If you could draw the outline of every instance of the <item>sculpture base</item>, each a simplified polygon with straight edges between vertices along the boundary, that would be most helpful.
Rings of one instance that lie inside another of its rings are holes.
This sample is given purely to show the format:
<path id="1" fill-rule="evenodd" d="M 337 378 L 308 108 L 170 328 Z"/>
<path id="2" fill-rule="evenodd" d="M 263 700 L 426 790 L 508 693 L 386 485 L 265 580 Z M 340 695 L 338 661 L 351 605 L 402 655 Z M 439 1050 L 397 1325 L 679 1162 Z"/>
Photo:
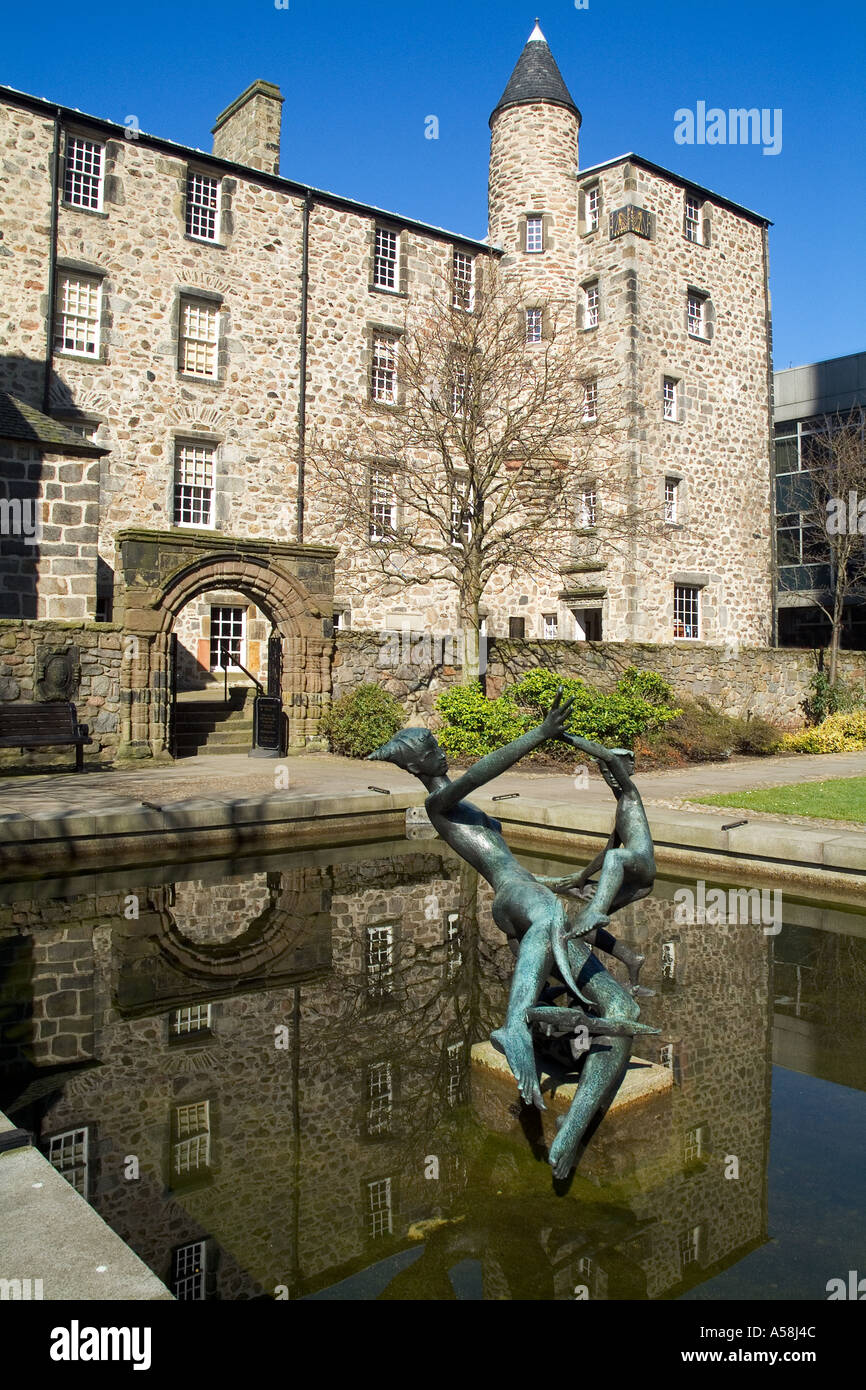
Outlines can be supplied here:
<path id="1" fill-rule="evenodd" d="M 586 1176 L 594 1170 L 622 1174 L 650 1159 L 658 1160 L 670 1147 L 670 1101 L 674 1084 L 673 1072 L 665 1067 L 636 1058 L 631 1061 L 625 1077 L 579 1168 Z M 506 1059 L 489 1041 L 472 1046 L 472 1101 L 476 1114 L 486 1127 L 503 1135 L 519 1129 L 522 1101 Z M 579 1084 L 572 1074 L 546 1070 L 543 1063 L 540 1074 L 545 1111 L 536 1113 L 544 1143 L 549 1147 L 557 1133 L 556 1120 L 569 1109 Z"/>

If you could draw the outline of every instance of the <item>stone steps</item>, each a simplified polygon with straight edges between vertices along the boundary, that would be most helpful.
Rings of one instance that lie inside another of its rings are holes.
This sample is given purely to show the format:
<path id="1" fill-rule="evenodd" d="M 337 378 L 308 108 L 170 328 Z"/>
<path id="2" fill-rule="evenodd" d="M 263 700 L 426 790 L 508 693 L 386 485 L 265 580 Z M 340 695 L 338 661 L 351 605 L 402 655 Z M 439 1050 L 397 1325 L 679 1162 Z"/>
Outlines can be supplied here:
<path id="1" fill-rule="evenodd" d="M 175 708 L 175 744 L 177 757 L 188 757 L 204 754 L 248 754 L 252 745 L 253 722 L 252 715 L 253 702 L 248 688 L 238 689 L 230 690 L 230 701 L 225 703 L 222 692 L 208 694 L 205 698 L 179 699 Z"/>

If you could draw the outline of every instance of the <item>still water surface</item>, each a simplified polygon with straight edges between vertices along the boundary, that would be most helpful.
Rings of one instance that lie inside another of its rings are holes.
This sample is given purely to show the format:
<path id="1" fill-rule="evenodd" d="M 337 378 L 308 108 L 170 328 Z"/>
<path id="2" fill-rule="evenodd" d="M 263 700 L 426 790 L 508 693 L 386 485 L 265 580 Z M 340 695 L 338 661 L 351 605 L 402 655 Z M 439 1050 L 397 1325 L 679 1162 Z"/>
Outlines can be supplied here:
<path id="1" fill-rule="evenodd" d="M 824 904 L 784 900 L 782 931 L 770 936 L 761 924 L 695 925 L 678 923 L 671 882 L 618 916 L 619 933 L 645 952 L 643 1019 L 662 1031 L 635 1046 L 635 1055 L 673 1072 L 668 1093 L 604 1122 L 566 1191 L 554 1190 L 538 1119 L 471 1066 L 471 1051 L 503 1018 L 513 958 L 490 920 L 487 888 L 438 841 L 398 842 L 0 885 L 0 1109 L 33 1132 L 52 1161 L 179 1298 L 452 1299 L 825 1299 L 827 1282 L 863 1264 L 866 1230 L 862 1155 L 866 1144 L 866 914 Z M 525 855 L 535 873 L 567 873 L 573 864 Z"/>

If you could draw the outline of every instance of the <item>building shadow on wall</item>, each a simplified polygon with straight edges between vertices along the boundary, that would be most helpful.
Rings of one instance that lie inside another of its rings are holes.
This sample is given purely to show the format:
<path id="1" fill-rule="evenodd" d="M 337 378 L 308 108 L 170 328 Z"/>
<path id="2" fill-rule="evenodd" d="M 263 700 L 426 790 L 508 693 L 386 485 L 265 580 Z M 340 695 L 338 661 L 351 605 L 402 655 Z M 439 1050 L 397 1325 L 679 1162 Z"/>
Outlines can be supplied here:
<path id="1" fill-rule="evenodd" d="M 50 414 L 43 412 L 44 363 L 21 356 L 0 356 L 0 619 L 38 618 L 40 564 L 43 558 L 43 546 L 62 543 L 63 511 L 46 524 L 45 511 L 61 497 L 62 484 L 57 481 L 49 460 L 80 449 L 88 442 L 81 431 L 88 422 L 66 386 L 55 377 L 52 382 Z"/>

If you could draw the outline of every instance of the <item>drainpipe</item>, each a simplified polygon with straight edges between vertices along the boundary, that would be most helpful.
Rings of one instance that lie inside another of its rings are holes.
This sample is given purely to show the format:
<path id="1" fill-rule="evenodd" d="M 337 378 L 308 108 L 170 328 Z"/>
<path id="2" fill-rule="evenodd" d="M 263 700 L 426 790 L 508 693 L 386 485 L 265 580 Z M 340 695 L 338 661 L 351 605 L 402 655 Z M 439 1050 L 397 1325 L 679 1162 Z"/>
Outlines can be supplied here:
<path id="1" fill-rule="evenodd" d="M 774 410 L 774 377 L 772 351 L 772 322 L 769 291 L 769 258 L 768 229 L 765 224 L 763 232 L 764 292 L 767 347 L 768 411 L 769 456 L 770 470 L 770 525 L 771 557 L 771 619 L 772 627 L 771 643 L 774 648 L 779 646 L 778 621 L 778 573 L 776 515 Z"/>
<path id="2" fill-rule="evenodd" d="M 56 302 L 56 279 L 58 228 L 58 195 L 59 191 L 61 128 L 62 111 L 58 106 L 54 119 L 54 144 L 51 174 L 51 202 L 48 297 L 45 366 L 42 409 L 45 414 L 49 413 L 51 383 L 53 373 L 54 341 L 54 326 Z"/>
<path id="3" fill-rule="evenodd" d="M 312 194 L 311 189 L 306 189 L 303 207 L 303 232 L 302 255 L 299 383 L 297 481 L 297 540 L 300 545 L 304 540 L 306 416 L 308 333 L 309 257 L 309 237 Z"/>

